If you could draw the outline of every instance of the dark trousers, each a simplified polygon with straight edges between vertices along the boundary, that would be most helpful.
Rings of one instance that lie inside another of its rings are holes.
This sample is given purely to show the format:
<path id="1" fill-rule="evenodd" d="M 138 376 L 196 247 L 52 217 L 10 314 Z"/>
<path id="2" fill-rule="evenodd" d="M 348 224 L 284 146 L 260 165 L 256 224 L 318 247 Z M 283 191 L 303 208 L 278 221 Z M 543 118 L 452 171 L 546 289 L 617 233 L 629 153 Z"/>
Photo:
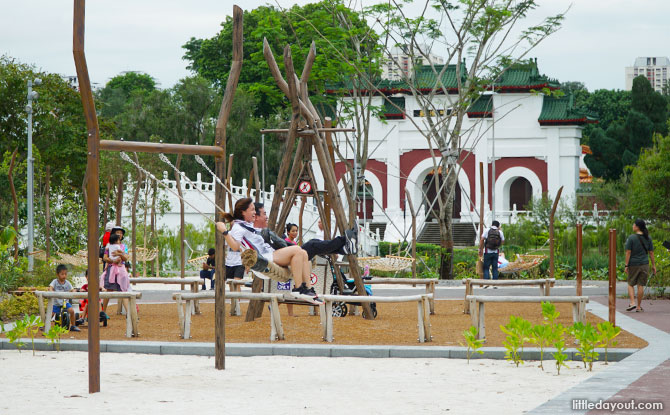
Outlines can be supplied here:
<path id="1" fill-rule="evenodd" d="M 323 241 L 325 240 L 312 239 L 301 246 L 308 254 L 309 260 L 312 260 L 315 256 L 319 255 L 340 254 L 344 254 L 343 248 L 347 240 L 342 236 L 338 236 L 331 240 Z"/>
<path id="2" fill-rule="evenodd" d="M 205 290 L 206 288 L 204 279 L 210 279 L 210 288 L 213 289 L 214 287 L 214 282 L 213 278 L 215 271 L 213 270 L 201 270 L 200 272 L 200 276 L 203 280 L 203 284 L 202 289 Z"/>
<path id="3" fill-rule="evenodd" d="M 483 267 L 484 279 L 489 279 L 489 267 L 491 267 L 492 279 L 497 280 L 499 275 L 498 268 L 498 263 L 499 253 L 486 253 L 483 257 Z"/>

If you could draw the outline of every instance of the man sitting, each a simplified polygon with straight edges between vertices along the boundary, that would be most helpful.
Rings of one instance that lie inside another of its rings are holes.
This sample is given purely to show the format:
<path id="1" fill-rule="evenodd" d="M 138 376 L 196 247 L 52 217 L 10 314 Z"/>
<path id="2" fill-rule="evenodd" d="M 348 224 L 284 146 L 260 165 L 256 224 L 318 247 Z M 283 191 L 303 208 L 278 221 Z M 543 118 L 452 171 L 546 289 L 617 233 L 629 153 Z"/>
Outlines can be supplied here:
<path id="1" fill-rule="evenodd" d="M 210 279 L 210 289 L 213 290 L 215 282 L 214 280 L 215 268 L 215 249 L 211 247 L 208 251 L 208 257 L 202 265 L 202 269 L 200 272 L 200 276 L 203 280 L 202 290 L 204 291 L 206 290 L 205 279 Z"/>

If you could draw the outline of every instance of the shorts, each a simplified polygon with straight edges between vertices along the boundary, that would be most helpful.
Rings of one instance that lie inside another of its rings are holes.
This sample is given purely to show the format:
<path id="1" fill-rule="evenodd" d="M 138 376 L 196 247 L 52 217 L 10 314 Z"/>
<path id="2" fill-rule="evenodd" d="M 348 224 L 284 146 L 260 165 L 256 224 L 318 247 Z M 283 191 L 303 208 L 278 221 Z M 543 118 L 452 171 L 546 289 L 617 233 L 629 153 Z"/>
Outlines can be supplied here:
<path id="1" fill-rule="evenodd" d="M 59 313 L 61 310 L 62 306 L 60 305 L 54 305 L 52 311 L 54 313 Z M 71 304 L 68 302 L 65 303 L 65 307 L 68 311 L 71 307 L 72 308 Z"/>
<path id="2" fill-rule="evenodd" d="M 226 279 L 239 279 L 243 278 L 245 269 L 243 265 L 238 265 L 236 266 L 226 266 Z"/>
<path id="3" fill-rule="evenodd" d="M 628 266 L 628 277 L 627 281 L 629 286 L 646 286 L 648 278 L 649 272 L 649 264 L 644 264 L 640 265 Z"/>

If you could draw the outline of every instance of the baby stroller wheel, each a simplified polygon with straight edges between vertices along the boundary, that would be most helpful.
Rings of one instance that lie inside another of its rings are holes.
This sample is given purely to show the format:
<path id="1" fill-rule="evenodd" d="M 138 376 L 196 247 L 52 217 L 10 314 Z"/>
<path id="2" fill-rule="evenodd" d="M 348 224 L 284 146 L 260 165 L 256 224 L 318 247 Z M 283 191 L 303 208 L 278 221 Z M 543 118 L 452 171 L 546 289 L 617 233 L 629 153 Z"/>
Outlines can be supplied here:
<path id="1" fill-rule="evenodd" d="M 335 317 L 344 317 L 347 315 L 348 309 L 345 303 L 343 302 L 334 302 L 332 308 L 332 315 Z"/>

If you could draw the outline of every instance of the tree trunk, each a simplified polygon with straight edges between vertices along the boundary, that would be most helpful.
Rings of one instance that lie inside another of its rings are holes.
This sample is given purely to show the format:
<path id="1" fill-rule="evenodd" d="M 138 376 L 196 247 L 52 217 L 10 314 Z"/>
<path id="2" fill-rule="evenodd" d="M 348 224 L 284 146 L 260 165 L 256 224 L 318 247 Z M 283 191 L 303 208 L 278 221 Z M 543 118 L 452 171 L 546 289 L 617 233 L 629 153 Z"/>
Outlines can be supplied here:
<path id="1" fill-rule="evenodd" d="M 123 191 L 125 176 L 122 174 L 117 183 L 116 209 L 116 216 L 115 220 L 116 226 L 121 226 L 121 221 L 123 205 Z"/>
<path id="2" fill-rule="evenodd" d="M 46 168 L 45 193 L 45 241 L 46 261 L 48 265 L 50 257 L 51 252 L 50 229 L 51 224 L 50 207 L 50 166 L 47 165 Z"/>
<path id="3" fill-rule="evenodd" d="M 111 188 L 113 185 L 113 179 L 109 176 L 107 183 L 106 196 L 103 209 L 102 222 L 102 226 L 106 226 L 109 216 L 109 208 L 111 201 L 110 202 L 111 194 Z"/>
<path id="4" fill-rule="evenodd" d="M 156 225 L 156 208 L 157 186 L 157 182 L 154 180 L 152 184 L 153 189 L 152 196 L 151 219 L 151 238 L 152 246 L 158 248 L 158 252 L 154 261 L 154 276 L 157 277 L 159 276 L 159 261 L 160 249 L 157 244 Z"/>
<path id="5" fill-rule="evenodd" d="M 137 220 L 136 216 L 137 210 L 137 204 L 139 197 L 139 192 L 142 181 L 142 173 L 138 170 L 137 178 L 135 188 L 133 203 L 131 209 L 132 237 L 131 241 L 132 247 L 132 267 L 131 272 L 133 276 L 136 275 L 136 268 L 137 264 L 136 257 L 137 257 L 136 252 L 137 245 L 136 244 L 136 232 Z"/>
<path id="6" fill-rule="evenodd" d="M 13 204 L 14 211 L 13 220 L 14 230 L 17 235 L 14 242 L 14 260 L 17 261 L 19 252 L 18 243 L 18 234 L 19 230 L 18 217 L 18 203 L 16 191 L 13 180 L 13 170 L 18 149 L 15 149 L 12 154 L 10 164 L 8 175 Z"/>
<path id="7" fill-rule="evenodd" d="M 145 251 L 144 259 L 143 264 L 143 278 L 147 276 L 146 256 L 147 242 L 147 225 L 148 203 L 148 198 L 149 186 L 148 181 L 144 183 L 144 195 L 143 218 L 143 247 Z"/>
<path id="8" fill-rule="evenodd" d="M 454 279 L 453 270 L 453 240 L 452 217 L 453 210 L 454 190 L 456 183 L 456 175 L 453 167 L 448 169 L 446 179 L 441 179 L 438 174 L 438 181 L 447 180 L 444 188 L 440 194 L 441 202 L 441 206 L 439 218 L 441 242 L 440 261 L 440 279 Z"/>

